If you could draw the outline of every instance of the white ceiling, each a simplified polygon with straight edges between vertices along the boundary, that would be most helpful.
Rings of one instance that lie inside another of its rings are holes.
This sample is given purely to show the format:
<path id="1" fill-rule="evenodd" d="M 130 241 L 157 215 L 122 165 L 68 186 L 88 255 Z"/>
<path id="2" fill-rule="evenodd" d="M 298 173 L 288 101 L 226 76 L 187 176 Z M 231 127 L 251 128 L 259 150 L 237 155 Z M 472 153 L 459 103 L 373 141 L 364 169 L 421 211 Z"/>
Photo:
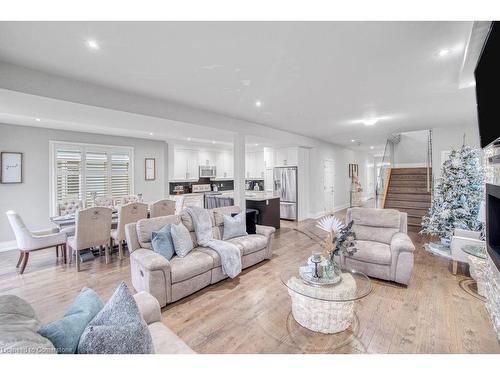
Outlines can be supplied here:
<path id="1" fill-rule="evenodd" d="M 149 96 L 177 102 L 339 144 L 350 145 L 352 138 L 365 144 L 383 144 L 389 133 L 458 124 L 475 120 L 475 98 L 473 88 L 459 89 L 466 44 L 471 30 L 472 22 L 118 22 L 0 22 L 0 60 L 47 72 Z M 382 118 L 375 126 L 368 127 L 359 121 L 368 117 Z M 87 39 L 97 40 L 101 48 L 93 52 L 84 44 Z M 446 56 L 438 56 L 441 49 L 451 50 Z M 255 107 L 256 100 L 263 102 L 260 108 Z"/>

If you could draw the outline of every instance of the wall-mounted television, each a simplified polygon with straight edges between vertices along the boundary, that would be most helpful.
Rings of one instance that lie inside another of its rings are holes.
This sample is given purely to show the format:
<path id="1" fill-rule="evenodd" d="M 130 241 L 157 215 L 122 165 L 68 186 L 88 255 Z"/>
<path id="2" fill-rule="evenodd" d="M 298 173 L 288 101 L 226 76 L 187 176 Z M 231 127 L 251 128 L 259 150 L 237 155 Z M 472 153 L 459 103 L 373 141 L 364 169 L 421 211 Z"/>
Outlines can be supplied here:
<path id="1" fill-rule="evenodd" d="M 485 147 L 496 141 L 500 136 L 500 22 L 496 21 L 492 23 L 491 27 L 474 72 L 476 84 L 476 94 L 478 114 L 478 119 L 481 147 Z"/>

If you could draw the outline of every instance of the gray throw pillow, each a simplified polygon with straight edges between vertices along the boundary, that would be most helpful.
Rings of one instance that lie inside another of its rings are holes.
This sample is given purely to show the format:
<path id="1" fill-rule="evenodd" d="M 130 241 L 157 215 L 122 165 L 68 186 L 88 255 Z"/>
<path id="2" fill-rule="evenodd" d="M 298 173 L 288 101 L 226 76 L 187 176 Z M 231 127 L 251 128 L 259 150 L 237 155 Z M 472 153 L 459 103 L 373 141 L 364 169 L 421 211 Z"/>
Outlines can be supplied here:
<path id="1" fill-rule="evenodd" d="M 163 256 L 170 261 L 175 254 L 175 249 L 172 237 L 171 230 L 171 224 L 167 224 L 157 232 L 152 232 L 151 239 L 152 246 L 153 250 Z"/>
<path id="2" fill-rule="evenodd" d="M 187 255 L 193 248 L 193 242 L 190 234 L 187 228 L 181 223 L 177 224 L 172 224 L 171 229 L 172 239 L 174 244 L 175 252 L 179 257 L 183 257 Z"/>
<path id="3" fill-rule="evenodd" d="M 246 231 L 246 213 L 242 212 L 233 217 L 226 215 L 223 216 L 224 225 L 223 234 L 223 240 L 227 240 L 236 237 L 245 236 L 249 234 Z"/>
<path id="4" fill-rule="evenodd" d="M 89 323 L 99 312 L 102 308 L 103 304 L 96 292 L 89 288 L 83 288 L 70 307 L 65 313 L 63 318 L 42 327 L 38 333 L 51 341 L 59 354 L 76 354 L 79 341 L 82 334 Z"/>
<path id="5" fill-rule="evenodd" d="M 82 335 L 78 347 L 78 353 L 85 354 L 148 354 L 154 352 L 152 338 L 147 325 L 143 319 L 136 302 L 123 281 L 118 287 L 111 298 L 103 308 L 88 325 Z"/>

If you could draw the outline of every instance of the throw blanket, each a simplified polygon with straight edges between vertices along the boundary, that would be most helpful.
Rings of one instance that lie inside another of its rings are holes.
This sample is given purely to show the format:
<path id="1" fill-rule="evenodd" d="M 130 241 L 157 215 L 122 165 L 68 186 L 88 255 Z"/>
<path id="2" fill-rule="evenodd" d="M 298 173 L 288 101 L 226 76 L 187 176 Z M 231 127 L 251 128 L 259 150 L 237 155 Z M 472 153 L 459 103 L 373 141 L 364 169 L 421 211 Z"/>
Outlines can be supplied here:
<path id="1" fill-rule="evenodd" d="M 192 206 L 186 208 L 186 210 L 192 218 L 198 244 L 212 249 L 218 253 L 221 258 L 222 269 L 225 274 L 231 278 L 235 277 L 242 271 L 241 255 L 240 250 L 236 245 L 226 241 L 218 240 L 213 238 L 212 223 L 208 210 L 198 207 Z"/>

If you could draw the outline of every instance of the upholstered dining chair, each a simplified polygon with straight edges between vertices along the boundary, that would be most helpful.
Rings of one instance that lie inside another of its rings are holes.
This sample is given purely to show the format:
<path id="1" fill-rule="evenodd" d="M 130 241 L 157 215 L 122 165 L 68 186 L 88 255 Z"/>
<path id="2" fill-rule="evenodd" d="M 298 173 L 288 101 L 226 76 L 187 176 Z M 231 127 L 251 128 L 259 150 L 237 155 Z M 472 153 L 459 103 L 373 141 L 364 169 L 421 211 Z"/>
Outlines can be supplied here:
<path id="1" fill-rule="evenodd" d="M 13 230 L 16 238 L 17 245 L 19 249 L 20 253 L 16 268 L 17 268 L 21 265 L 20 273 L 23 274 L 25 270 L 29 257 L 30 252 L 55 247 L 56 249 L 56 256 L 59 257 L 59 248 L 61 248 L 64 261 L 66 263 L 66 233 L 63 232 L 57 233 L 50 231 L 46 231 L 32 232 L 27 228 L 22 219 L 15 211 L 7 211 L 6 214 Z"/>
<path id="2" fill-rule="evenodd" d="M 78 210 L 84 208 L 82 200 L 74 199 L 68 199 L 70 200 L 65 200 L 59 203 L 58 206 L 58 216 L 62 216 L 75 213 Z"/>
<path id="3" fill-rule="evenodd" d="M 125 225 L 139 221 L 139 220 L 147 218 L 148 205 L 144 203 L 135 202 L 137 203 L 131 203 L 124 205 L 118 206 L 118 221 L 117 228 L 110 231 L 110 247 L 112 250 L 113 243 L 118 244 L 119 250 L 119 259 L 123 259 L 123 243 L 126 239 L 125 234 Z"/>
<path id="4" fill-rule="evenodd" d="M 165 216 L 174 215 L 176 211 L 176 202 L 175 200 L 167 199 L 163 199 L 152 203 L 149 205 L 150 213 L 150 218 Z"/>
<path id="5" fill-rule="evenodd" d="M 97 197 L 95 200 L 95 206 L 100 207 L 105 207 L 113 209 L 114 207 L 114 203 L 112 198 L 108 197 Z"/>
<path id="6" fill-rule="evenodd" d="M 70 259 L 70 262 L 75 252 L 76 256 L 76 266 L 78 273 L 80 270 L 80 258 L 79 254 L 81 250 L 97 247 L 101 249 L 104 247 L 106 260 L 106 264 L 109 263 L 109 234 L 111 229 L 112 215 L 112 209 L 104 207 L 93 207 L 77 211 L 75 215 L 76 220 L 75 227 L 75 236 L 68 237 L 67 242 Z"/>
<path id="7" fill-rule="evenodd" d="M 131 203 L 139 202 L 139 197 L 136 195 L 127 195 L 122 197 L 121 198 L 119 204 L 121 205 L 125 205 Z"/>

